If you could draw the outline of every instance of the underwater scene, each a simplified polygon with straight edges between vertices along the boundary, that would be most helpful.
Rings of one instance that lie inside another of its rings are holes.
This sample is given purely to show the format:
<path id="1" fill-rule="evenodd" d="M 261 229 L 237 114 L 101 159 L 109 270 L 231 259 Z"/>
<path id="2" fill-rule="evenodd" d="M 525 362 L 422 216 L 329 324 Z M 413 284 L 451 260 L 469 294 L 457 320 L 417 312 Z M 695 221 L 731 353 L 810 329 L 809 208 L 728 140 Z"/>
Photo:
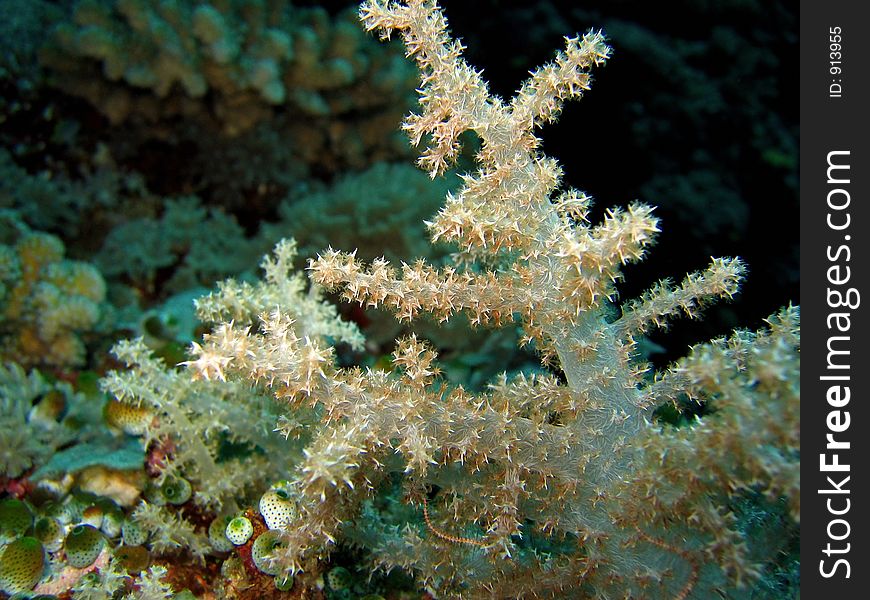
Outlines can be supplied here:
<path id="1" fill-rule="evenodd" d="M 792 2 L 677 0 L 664 6 L 639 0 L 365 0 L 0 0 L 0 599 L 428 600 L 442 599 L 773 600 L 800 598 L 800 326 L 798 204 L 798 15 Z"/>

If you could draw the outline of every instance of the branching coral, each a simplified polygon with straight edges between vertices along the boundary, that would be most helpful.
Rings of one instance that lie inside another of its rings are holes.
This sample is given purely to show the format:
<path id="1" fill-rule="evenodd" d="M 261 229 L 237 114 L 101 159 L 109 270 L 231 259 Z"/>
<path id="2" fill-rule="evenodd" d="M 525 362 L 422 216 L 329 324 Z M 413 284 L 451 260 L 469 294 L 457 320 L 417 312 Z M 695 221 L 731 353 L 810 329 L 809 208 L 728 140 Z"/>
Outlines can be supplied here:
<path id="1" fill-rule="evenodd" d="M 262 458 L 259 453 L 274 454 L 288 451 L 287 447 L 261 426 L 263 422 L 275 418 L 260 396 L 241 385 L 217 385 L 212 382 L 193 382 L 151 355 L 149 350 L 140 339 L 117 344 L 114 349 L 116 356 L 128 366 L 129 370 L 109 372 L 101 382 L 102 388 L 113 396 L 112 407 L 116 414 L 123 408 L 137 413 L 137 426 L 127 430 L 143 437 L 143 444 L 169 444 L 172 450 L 155 468 L 159 469 L 158 483 L 177 475 L 191 480 L 195 486 L 194 502 L 207 509 L 234 508 L 236 500 L 243 498 L 246 490 L 258 490 L 263 477 L 277 477 L 282 474 L 277 461 L 271 462 Z M 245 449 L 240 456 L 222 456 L 222 447 L 227 444 L 238 444 Z"/>
<path id="2" fill-rule="evenodd" d="M 186 374 L 163 364 L 140 339 L 117 343 L 112 352 L 129 368 L 108 373 L 101 381 L 102 389 L 112 395 L 107 414 L 111 423 L 142 437 L 144 446 L 163 446 L 169 449 L 152 467 L 158 471 L 156 485 L 179 476 L 190 480 L 193 485 L 193 503 L 205 511 L 233 513 L 273 481 L 286 478 L 291 465 L 302 456 L 300 435 L 293 434 L 315 424 L 318 417 L 314 412 L 281 419 L 283 439 L 271 430 L 279 415 L 265 397 L 245 383 L 223 381 L 221 360 L 203 351 L 195 363 L 207 381 L 192 381 Z M 304 276 L 290 273 L 296 246 L 288 241 L 277 245 L 275 254 L 263 261 L 266 281 L 255 285 L 224 282 L 221 293 L 198 300 L 201 318 L 208 321 L 230 318 L 243 325 L 256 318 L 252 307 L 263 306 L 285 315 L 293 314 L 304 320 L 305 338 L 327 349 L 326 338 L 359 346 L 362 337 L 352 325 L 338 321 L 334 308 L 320 300 L 317 290 L 306 290 Z M 184 547 L 200 558 L 211 548 L 204 536 L 182 515 L 153 504 L 143 503 L 135 510 L 135 518 L 153 537 L 152 546 L 159 552 Z"/>
<path id="3" fill-rule="evenodd" d="M 273 254 L 264 258 L 261 264 L 264 274 L 263 280 L 254 285 L 229 279 L 219 284 L 218 291 L 196 301 L 198 314 L 205 323 L 217 323 L 228 321 L 243 326 L 256 322 L 262 313 L 268 311 L 294 321 L 293 329 L 305 337 L 306 343 L 317 344 L 329 339 L 335 342 L 344 342 L 357 349 L 361 348 L 363 339 L 355 325 L 340 320 L 334 307 L 322 300 L 323 290 L 315 285 L 309 288 L 304 277 L 292 270 L 297 251 L 295 240 L 281 240 L 275 247 Z M 219 379 L 221 374 L 220 364 L 210 365 L 201 361 L 197 367 L 202 374 L 213 372 Z"/>
<path id="4" fill-rule="evenodd" d="M 284 527 L 271 561 L 284 572 L 310 569 L 393 473 L 401 473 L 405 501 L 417 507 L 426 525 L 382 526 L 395 543 L 370 546 L 376 565 L 414 570 L 424 583 L 451 597 L 705 598 L 731 594 L 759 576 L 750 540 L 738 529 L 728 501 L 737 489 L 786 498 L 798 519 L 799 311 L 790 307 L 770 319 L 770 329 L 700 345 L 668 371 L 651 377 L 636 351 L 636 337 L 678 315 L 697 316 L 704 303 L 736 293 L 744 267 L 738 259 L 717 259 L 676 286 L 664 280 L 638 299 L 613 308 L 622 266 L 642 258 L 659 228 L 650 208 L 641 204 L 609 211 L 598 226 L 587 223 L 590 199 L 578 191 L 562 190 L 559 164 L 542 154 L 533 129 L 558 117 L 564 101 L 589 89 L 591 69 L 607 60 L 610 50 L 598 31 L 569 39 L 554 61 L 537 70 L 508 104 L 490 94 L 479 73 L 464 63 L 461 44 L 449 38 L 445 18 L 433 0 L 411 0 L 406 4 L 371 0 L 360 9 L 365 26 L 386 36 L 398 31 L 422 72 L 421 114 L 408 117 L 404 127 L 415 143 L 428 142 L 419 163 L 434 176 L 442 173 L 460 152 L 460 135 L 470 129 L 480 138 L 479 171 L 469 175 L 429 225 L 433 240 L 456 241 L 468 258 L 487 257 L 477 268 L 435 267 L 421 261 L 397 269 L 381 258 L 366 266 L 352 254 L 329 250 L 309 264 L 312 280 L 362 304 L 392 308 L 402 320 L 428 313 L 443 321 L 462 311 L 476 324 L 496 326 L 519 320 L 526 338 L 561 375 L 501 377 L 482 395 L 442 384 L 434 351 L 414 336 L 398 342 L 393 373 L 336 368 L 332 349 L 306 332 L 310 324 L 280 305 L 246 303 L 242 314 L 261 314 L 257 328 L 224 320 L 196 351 L 190 364 L 201 378 L 245 378 L 271 391 L 289 411 L 286 420 L 313 411 L 321 415 L 319 423 L 303 422 L 311 435 L 291 485 L 300 513 Z M 706 401 L 711 414 L 681 429 L 667 429 L 652 420 L 656 406 L 683 397 Z M 227 286 L 211 300 L 237 306 L 238 287 Z"/>

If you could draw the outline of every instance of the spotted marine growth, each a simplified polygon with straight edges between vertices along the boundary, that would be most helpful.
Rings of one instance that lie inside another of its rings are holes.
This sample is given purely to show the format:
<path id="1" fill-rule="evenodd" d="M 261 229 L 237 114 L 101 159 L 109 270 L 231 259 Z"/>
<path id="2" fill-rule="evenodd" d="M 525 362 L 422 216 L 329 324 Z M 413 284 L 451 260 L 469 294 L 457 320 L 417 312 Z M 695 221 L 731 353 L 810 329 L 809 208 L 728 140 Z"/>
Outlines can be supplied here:
<path id="1" fill-rule="evenodd" d="M 218 552 L 228 552 L 232 550 L 234 545 L 228 538 L 227 529 L 228 525 L 233 521 L 232 515 L 223 515 L 217 517 L 211 521 L 208 530 L 208 536 L 214 550 Z"/>
<path id="2" fill-rule="evenodd" d="M 192 486 L 186 479 L 179 477 L 166 478 L 161 488 L 161 492 L 167 503 L 175 505 L 181 505 L 185 503 L 191 498 L 192 492 Z"/>
<path id="3" fill-rule="evenodd" d="M 73 528 L 67 536 L 65 543 L 65 548 L 68 564 L 76 568 L 83 568 L 89 566 L 95 562 L 105 545 L 105 538 L 97 529 L 90 525 L 85 524 L 81 524 Z"/>
<path id="4" fill-rule="evenodd" d="M 20 538 L 6 546 L 0 557 L 0 590 L 10 594 L 25 592 L 29 591 L 38 583 L 42 576 L 45 564 L 45 556 L 43 546 L 36 538 L 27 536 Z"/>
<path id="5" fill-rule="evenodd" d="M 104 511 L 102 507 L 96 504 L 93 504 L 84 509 L 82 513 L 82 522 L 91 526 L 97 529 L 101 528 L 104 517 Z"/>
<path id="6" fill-rule="evenodd" d="M 331 590 L 339 592 L 349 589 L 352 582 L 352 575 L 346 568 L 338 566 L 331 569 L 326 576 L 326 582 Z"/>
<path id="7" fill-rule="evenodd" d="M 294 578 L 291 574 L 286 576 L 276 576 L 274 579 L 274 585 L 277 590 L 285 592 L 291 590 L 294 584 Z"/>
<path id="8" fill-rule="evenodd" d="M 122 528 L 124 520 L 124 515 L 122 511 L 116 508 L 113 508 L 106 511 L 100 529 L 108 538 L 116 538 L 121 535 Z"/>
<path id="9" fill-rule="evenodd" d="M 226 538 L 235 545 L 243 545 L 250 539 L 253 534 L 253 526 L 251 522 L 247 517 L 240 516 L 232 519 L 227 525 L 225 531 Z"/>
<path id="10" fill-rule="evenodd" d="M 48 516 L 44 516 L 37 519 L 34 525 L 33 532 L 34 536 L 43 544 L 44 548 L 50 552 L 57 552 L 63 545 L 65 536 L 65 532 L 63 527 L 57 519 Z"/>
<path id="11" fill-rule="evenodd" d="M 259 502 L 259 511 L 265 522 L 268 529 L 280 529 L 294 519 L 298 513 L 296 503 L 290 497 L 287 491 L 283 489 L 271 489 L 263 494 Z"/>
<path id="12" fill-rule="evenodd" d="M 33 516 L 30 510 L 26 504 L 20 500 L 13 498 L 6 498 L 0 504 L 0 543 L 11 541 L 23 535 L 30 527 L 33 521 Z"/>
<path id="13" fill-rule="evenodd" d="M 134 404 L 120 401 L 115 399 L 111 399 L 105 405 L 103 411 L 104 419 L 109 426 L 122 431 L 131 435 L 143 435 L 154 419 L 154 413 L 152 409 L 143 405 L 138 406 Z"/>
<path id="14" fill-rule="evenodd" d="M 267 530 L 256 538 L 252 546 L 251 555 L 253 561 L 258 570 L 265 574 L 274 576 L 278 574 L 280 569 L 272 564 L 269 559 L 272 555 L 275 549 L 281 547 L 282 543 L 279 538 L 278 532 L 273 530 Z"/>
<path id="15" fill-rule="evenodd" d="M 121 545 L 116 548 L 113 553 L 113 559 L 130 574 L 137 574 L 148 568 L 150 561 L 150 553 L 144 546 L 131 546 Z"/>
<path id="16" fill-rule="evenodd" d="M 122 540 L 125 545 L 132 546 L 138 546 L 144 544 L 148 538 L 148 532 L 135 520 L 128 518 L 122 523 L 121 530 Z"/>

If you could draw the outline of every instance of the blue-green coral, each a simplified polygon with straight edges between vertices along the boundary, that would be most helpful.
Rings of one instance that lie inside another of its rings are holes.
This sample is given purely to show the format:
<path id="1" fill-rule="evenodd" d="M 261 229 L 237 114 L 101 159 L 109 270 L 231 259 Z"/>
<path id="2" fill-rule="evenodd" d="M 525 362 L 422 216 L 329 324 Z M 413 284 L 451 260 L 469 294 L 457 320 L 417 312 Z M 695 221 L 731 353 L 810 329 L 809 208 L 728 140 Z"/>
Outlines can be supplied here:
<path id="1" fill-rule="evenodd" d="M 12 478 L 18 477 L 32 468 L 41 466 L 51 459 L 58 448 L 74 441 L 82 432 L 61 417 L 83 402 L 83 398 L 75 394 L 68 384 L 48 382 L 38 371 L 25 372 L 22 367 L 14 363 L 0 364 L 0 475 Z M 40 405 L 60 402 L 61 410 L 41 414 Z"/>
<path id="2" fill-rule="evenodd" d="M 261 245 L 257 240 L 246 239 L 245 232 L 233 217 L 220 210 L 205 208 L 195 196 L 165 200 L 160 216 L 132 219 L 112 229 L 106 237 L 96 261 L 102 272 L 108 277 L 115 277 L 131 283 L 140 289 L 153 290 L 159 271 L 173 268 L 173 276 L 161 285 L 165 291 L 177 292 L 200 286 L 211 286 L 216 281 L 227 276 L 241 273 L 259 258 Z"/>

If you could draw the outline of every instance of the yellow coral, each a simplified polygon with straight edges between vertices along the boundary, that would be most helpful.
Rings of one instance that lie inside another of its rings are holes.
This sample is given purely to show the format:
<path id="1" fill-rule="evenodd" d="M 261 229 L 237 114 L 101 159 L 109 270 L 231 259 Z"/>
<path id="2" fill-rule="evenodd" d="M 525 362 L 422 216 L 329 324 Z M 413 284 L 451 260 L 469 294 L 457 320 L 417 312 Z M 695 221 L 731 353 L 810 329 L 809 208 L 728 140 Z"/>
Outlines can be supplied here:
<path id="1" fill-rule="evenodd" d="M 82 297 L 99 303 L 105 298 L 106 290 L 105 282 L 97 269 L 89 263 L 73 261 L 61 261 L 47 265 L 44 280 L 53 285 L 62 293 Z"/>
<path id="2" fill-rule="evenodd" d="M 82 490 L 113 499 L 119 506 L 130 507 L 135 505 L 145 485 L 145 474 L 140 470 L 133 471 L 113 469 L 102 466 L 91 466 L 79 473 L 77 477 L 77 484 Z"/>
<path id="3" fill-rule="evenodd" d="M 9 292 L 0 299 L 0 310 L 6 325 L 3 335 L 5 352 L 21 364 L 32 365 L 72 366 L 81 364 L 85 357 L 85 347 L 77 332 L 93 329 L 100 317 L 100 303 L 105 299 L 106 287 L 101 275 L 94 267 L 86 263 L 64 259 L 64 245 L 60 239 L 48 233 L 26 231 L 13 247 L 2 246 L 4 286 Z"/>
<path id="4" fill-rule="evenodd" d="M 64 246 L 61 240 L 55 236 L 39 232 L 34 232 L 26 235 L 17 243 L 16 248 L 20 261 L 24 282 L 32 282 L 36 280 L 44 266 L 61 260 L 65 252 Z"/>
<path id="5" fill-rule="evenodd" d="M 139 435 L 143 434 L 154 419 L 154 412 L 151 408 L 144 405 L 137 406 L 133 404 L 114 399 L 112 399 L 104 406 L 103 413 L 105 419 L 108 425 L 132 435 Z"/>

